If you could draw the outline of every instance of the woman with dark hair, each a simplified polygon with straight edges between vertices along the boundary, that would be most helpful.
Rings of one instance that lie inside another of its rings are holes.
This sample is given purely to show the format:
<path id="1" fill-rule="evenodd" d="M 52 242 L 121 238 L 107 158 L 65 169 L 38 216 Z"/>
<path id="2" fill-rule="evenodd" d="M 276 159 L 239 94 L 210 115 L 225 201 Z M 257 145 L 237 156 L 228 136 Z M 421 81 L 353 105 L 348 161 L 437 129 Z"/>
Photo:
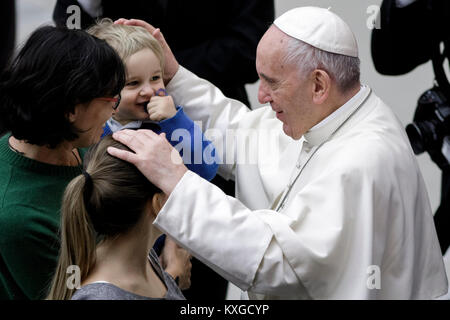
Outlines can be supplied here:
<path id="1" fill-rule="evenodd" d="M 45 26 L 38 29 L 32 34 L 10 66 L 0 77 L 0 134 L 5 134 L 0 141 L 0 299 L 36 299 L 44 297 L 56 265 L 59 243 L 58 232 L 60 220 L 60 203 L 64 189 L 73 178 L 80 174 L 83 155 L 82 149 L 99 141 L 106 121 L 112 114 L 120 99 L 119 94 L 125 83 L 125 71 L 121 59 L 107 43 L 82 31 Z"/>
<path id="2" fill-rule="evenodd" d="M 122 300 L 185 299 L 174 279 L 178 271 L 163 271 L 153 247 L 155 240 L 163 233 L 152 224 L 167 197 L 131 164 L 109 155 L 107 148 L 112 146 L 130 151 L 127 147 L 116 141 L 110 136 L 106 136 L 103 140 L 88 151 L 85 158 L 85 170 L 71 181 L 64 192 L 61 213 L 61 246 L 57 269 L 47 298 L 53 300 L 69 299 L 82 300 Z M 74 276 L 66 271 L 72 266 L 78 266 L 80 273 L 79 277 L 80 283 L 75 283 L 69 288 L 66 283 Z M 180 248 L 185 256 L 184 263 L 190 264 L 188 252 Z M 185 267 L 182 260 L 178 264 L 178 269 L 182 272 Z"/>

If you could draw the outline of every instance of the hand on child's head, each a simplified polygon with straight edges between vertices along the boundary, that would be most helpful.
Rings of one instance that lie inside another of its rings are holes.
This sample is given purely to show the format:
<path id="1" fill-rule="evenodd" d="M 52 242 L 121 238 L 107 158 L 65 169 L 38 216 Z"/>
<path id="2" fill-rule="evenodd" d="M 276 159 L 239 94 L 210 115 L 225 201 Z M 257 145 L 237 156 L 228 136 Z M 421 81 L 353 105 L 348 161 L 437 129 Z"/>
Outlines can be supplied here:
<path id="1" fill-rule="evenodd" d="M 124 18 L 120 18 L 116 20 L 115 19 L 114 24 L 124 24 L 127 20 L 128 22 L 128 20 Z"/>

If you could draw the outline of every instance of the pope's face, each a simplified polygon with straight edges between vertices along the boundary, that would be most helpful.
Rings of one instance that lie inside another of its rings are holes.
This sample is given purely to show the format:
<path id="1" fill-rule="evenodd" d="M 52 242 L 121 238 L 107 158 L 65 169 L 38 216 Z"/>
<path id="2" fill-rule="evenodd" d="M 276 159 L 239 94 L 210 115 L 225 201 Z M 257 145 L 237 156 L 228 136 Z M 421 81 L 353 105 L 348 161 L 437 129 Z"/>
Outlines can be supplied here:
<path id="1" fill-rule="evenodd" d="M 269 103 L 275 112 L 278 119 L 283 122 L 283 132 L 294 139 L 300 139 L 303 134 L 314 125 L 314 106 L 312 102 L 313 81 L 309 78 L 303 79 L 299 73 L 298 67 L 290 65 L 284 64 L 285 47 L 288 37 L 276 27 L 272 26 L 266 33 L 261 40 L 257 48 L 256 67 L 260 80 L 260 84 L 258 92 L 258 99 L 261 104 Z"/>

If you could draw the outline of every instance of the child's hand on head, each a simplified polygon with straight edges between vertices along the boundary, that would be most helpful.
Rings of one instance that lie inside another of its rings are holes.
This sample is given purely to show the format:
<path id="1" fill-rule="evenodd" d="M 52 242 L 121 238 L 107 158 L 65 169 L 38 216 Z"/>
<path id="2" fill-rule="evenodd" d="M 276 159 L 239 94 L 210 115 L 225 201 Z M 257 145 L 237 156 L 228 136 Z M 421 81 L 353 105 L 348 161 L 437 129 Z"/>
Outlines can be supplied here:
<path id="1" fill-rule="evenodd" d="M 161 121 L 173 117 L 177 113 L 174 102 L 171 96 L 152 96 L 147 106 L 147 110 L 149 115 L 149 119 L 153 121 Z"/>

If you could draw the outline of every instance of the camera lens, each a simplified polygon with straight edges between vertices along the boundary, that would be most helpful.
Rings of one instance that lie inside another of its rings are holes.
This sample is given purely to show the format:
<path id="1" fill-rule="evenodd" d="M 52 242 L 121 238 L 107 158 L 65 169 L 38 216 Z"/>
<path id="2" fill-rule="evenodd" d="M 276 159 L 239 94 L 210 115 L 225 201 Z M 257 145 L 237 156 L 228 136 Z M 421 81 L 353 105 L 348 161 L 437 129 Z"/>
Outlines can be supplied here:
<path id="1" fill-rule="evenodd" d="M 420 154 L 424 152 L 435 144 L 437 139 L 436 133 L 435 126 L 432 121 L 424 121 L 420 122 L 413 122 L 412 124 L 408 124 L 406 128 L 406 132 L 410 141 L 413 150 L 416 155 Z"/>
<path id="2" fill-rule="evenodd" d="M 413 150 L 416 155 L 423 153 L 425 151 L 424 146 L 422 135 L 420 130 L 415 123 L 411 123 L 413 124 L 408 124 L 406 128 L 406 132 Z"/>

